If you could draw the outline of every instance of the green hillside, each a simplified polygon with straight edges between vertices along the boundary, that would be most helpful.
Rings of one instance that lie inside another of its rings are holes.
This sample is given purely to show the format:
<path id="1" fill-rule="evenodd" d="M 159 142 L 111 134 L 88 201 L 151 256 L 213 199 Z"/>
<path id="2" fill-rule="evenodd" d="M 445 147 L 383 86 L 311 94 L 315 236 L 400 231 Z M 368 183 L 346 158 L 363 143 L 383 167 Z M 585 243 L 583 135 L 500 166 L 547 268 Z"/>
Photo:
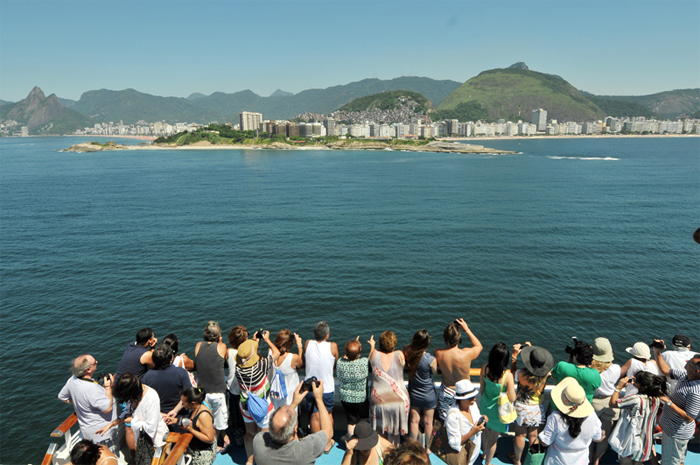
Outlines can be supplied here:
<path id="1" fill-rule="evenodd" d="M 596 96 L 602 98 L 635 104 L 642 105 L 663 118 L 674 118 L 683 114 L 691 114 L 700 110 L 700 89 L 683 89 L 668 91 L 642 96 Z"/>
<path id="2" fill-rule="evenodd" d="M 607 116 L 622 117 L 643 116 L 649 118 L 658 118 L 659 116 L 648 107 L 639 103 L 607 97 L 598 96 L 582 91 L 582 94 L 589 99 L 605 112 Z"/>
<path id="3" fill-rule="evenodd" d="M 78 130 L 94 124 L 89 118 L 73 110 L 64 108 L 55 94 L 46 97 L 41 89 L 36 85 L 25 99 L 17 103 L 0 106 L 0 117 L 14 120 L 28 127 L 30 134 L 70 134 Z"/>
<path id="4" fill-rule="evenodd" d="M 411 99 L 418 104 L 415 110 L 416 112 L 427 113 L 434 110 L 432 103 L 420 93 L 402 90 L 390 91 L 358 98 L 338 109 L 341 111 L 369 111 L 374 109 L 387 110 L 398 109 L 401 105 L 400 99 L 403 97 Z"/>
<path id="5" fill-rule="evenodd" d="M 78 101 L 70 108 L 101 122 L 117 122 L 121 120 L 125 124 L 132 124 L 140 120 L 152 122 L 165 120 L 171 122 L 195 122 L 206 123 L 220 119 L 222 114 L 195 106 L 185 98 L 167 97 L 161 97 L 139 92 L 133 89 L 128 89 L 121 91 L 101 90 L 85 92 Z"/>
<path id="6" fill-rule="evenodd" d="M 548 119 L 556 119 L 560 121 L 588 121 L 601 119 L 606 116 L 602 110 L 566 81 L 560 77 L 519 68 L 487 70 L 466 82 L 446 98 L 438 107 L 439 116 L 449 113 L 462 115 L 457 119 L 473 120 L 472 114 L 480 114 L 485 119 L 494 121 L 501 118 L 509 120 L 529 120 L 533 109 L 542 108 L 548 110 Z"/>

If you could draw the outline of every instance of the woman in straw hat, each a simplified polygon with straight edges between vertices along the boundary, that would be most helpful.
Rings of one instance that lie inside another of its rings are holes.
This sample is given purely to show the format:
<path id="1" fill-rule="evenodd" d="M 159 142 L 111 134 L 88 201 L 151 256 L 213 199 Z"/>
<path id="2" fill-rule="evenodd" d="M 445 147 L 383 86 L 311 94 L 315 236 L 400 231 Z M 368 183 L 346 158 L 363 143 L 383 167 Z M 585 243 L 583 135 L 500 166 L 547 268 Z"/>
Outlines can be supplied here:
<path id="1" fill-rule="evenodd" d="M 651 352 L 648 344 L 641 342 L 637 342 L 631 347 L 629 347 L 625 350 L 634 357 L 627 361 L 621 368 L 621 377 L 634 378 L 638 372 L 647 372 L 659 376 L 661 375 L 655 360 L 652 359 Z M 637 388 L 632 385 L 628 385 L 624 396 L 634 395 L 638 392 Z"/>
<path id="2" fill-rule="evenodd" d="M 544 445 L 549 447 L 545 458 L 544 465 L 587 465 L 589 461 L 589 447 L 592 441 L 600 441 L 602 438 L 601 423 L 591 404 L 586 398 L 585 391 L 574 378 L 568 377 L 561 381 L 552 391 L 551 396 L 553 402 L 560 411 L 551 414 L 548 419 L 544 430 L 540 433 L 539 438 Z"/>
<path id="3" fill-rule="evenodd" d="M 384 454 L 394 447 L 389 441 L 382 437 L 375 431 L 367 420 L 362 420 L 357 423 L 354 429 L 354 433 L 346 443 L 346 451 L 341 465 L 353 465 L 357 463 L 364 465 L 379 465 L 383 463 Z"/>
<path id="4" fill-rule="evenodd" d="M 601 381 L 600 387 L 595 390 L 592 402 L 594 409 L 602 424 L 603 438 L 600 442 L 591 445 L 591 464 L 598 465 L 601 458 L 605 453 L 608 447 L 608 439 L 614 422 L 618 420 L 620 413 L 618 408 L 610 406 L 610 399 L 614 392 L 617 381 L 620 379 L 621 367 L 617 364 L 612 363 L 614 359 L 612 347 L 609 340 L 603 337 L 595 338 L 593 346 L 593 360 L 591 364 L 591 368 L 595 369 L 600 373 Z"/>
<path id="5" fill-rule="evenodd" d="M 546 418 L 546 407 L 544 401 L 544 390 L 550 372 L 554 365 L 554 360 L 552 354 L 544 348 L 533 346 L 527 341 L 525 345 L 515 344 L 513 348 L 511 370 L 516 372 L 518 387 L 514 404 L 518 416 L 513 426 L 515 434 L 513 446 L 515 450 L 508 455 L 515 465 L 520 465 L 526 437 L 531 445 L 535 442 L 538 432 L 543 429 Z M 524 367 L 517 371 L 517 355 L 521 355 Z"/>

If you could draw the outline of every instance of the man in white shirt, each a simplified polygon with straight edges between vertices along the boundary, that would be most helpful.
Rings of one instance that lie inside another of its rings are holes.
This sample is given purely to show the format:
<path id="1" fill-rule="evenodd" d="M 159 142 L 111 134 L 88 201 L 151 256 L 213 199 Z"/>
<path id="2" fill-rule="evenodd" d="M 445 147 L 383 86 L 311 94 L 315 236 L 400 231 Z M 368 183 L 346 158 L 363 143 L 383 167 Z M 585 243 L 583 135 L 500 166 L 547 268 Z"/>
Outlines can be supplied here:
<path id="1" fill-rule="evenodd" d="M 669 367 L 670 369 L 679 370 L 683 370 L 688 360 L 692 359 L 697 353 L 690 350 L 691 346 L 691 339 L 685 335 L 679 334 L 673 337 L 672 343 L 673 345 L 672 350 L 668 350 L 662 353 L 662 357 Z M 673 392 L 677 384 L 677 381 L 667 376 L 668 392 Z"/>
<path id="2" fill-rule="evenodd" d="M 116 411 L 112 394 L 112 385 L 115 379 L 111 374 L 104 378 L 104 388 L 91 378 L 97 370 L 97 362 L 95 358 L 87 353 L 76 358 L 73 364 L 73 375 L 67 382 L 58 395 L 59 400 L 73 405 L 83 437 L 99 444 L 104 444 L 114 452 L 116 451 L 116 429 L 112 429 L 111 434 L 99 435 L 94 432 L 107 425 L 116 418 Z"/>

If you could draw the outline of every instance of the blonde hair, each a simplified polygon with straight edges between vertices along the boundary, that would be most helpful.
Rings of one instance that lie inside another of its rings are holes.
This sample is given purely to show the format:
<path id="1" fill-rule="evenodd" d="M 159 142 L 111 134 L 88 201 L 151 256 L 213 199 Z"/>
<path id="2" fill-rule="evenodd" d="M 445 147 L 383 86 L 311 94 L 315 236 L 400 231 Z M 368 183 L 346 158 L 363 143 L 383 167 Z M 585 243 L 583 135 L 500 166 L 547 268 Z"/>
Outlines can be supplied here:
<path id="1" fill-rule="evenodd" d="M 612 362 L 602 362 L 597 360 L 593 360 L 591 363 L 590 367 L 597 370 L 600 373 L 602 373 L 608 369 L 612 364 Z"/>

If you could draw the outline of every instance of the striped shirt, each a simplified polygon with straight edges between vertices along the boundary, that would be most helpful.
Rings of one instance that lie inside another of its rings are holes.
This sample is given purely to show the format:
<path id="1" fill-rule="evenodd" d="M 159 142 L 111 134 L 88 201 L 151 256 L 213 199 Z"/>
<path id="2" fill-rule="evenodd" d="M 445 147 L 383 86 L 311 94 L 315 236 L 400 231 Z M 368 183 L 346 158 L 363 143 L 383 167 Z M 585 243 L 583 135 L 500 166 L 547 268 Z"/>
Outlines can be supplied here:
<path id="1" fill-rule="evenodd" d="M 697 419 L 700 417 L 700 380 L 689 381 L 687 378 L 687 372 L 683 370 L 678 370 L 670 369 L 670 377 L 678 381 L 675 389 L 670 396 L 671 401 L 677 406 L 683 410 L 691 417 Z M 686 440 L 692 438 L 695 426 L 694 422 L 686 422 L 680 417 L 669 407 L 665 405 L 659 423 L 662 429 L 665 434 L 677 440 Z"/>
<path id="2" fill-rule="evenodd" d="M 624 409 L 621 417 L 619 421 L 629 421 L 641 410 L 642 421 L 640 430 L 641 448 L 631 457 L 633 461 L 642 462 L 649 460 L 651 456 L 654 446 L 653 433 L 656 418 L 660 403 L 658 399 L 644 395 L 637 394 L 620 399 L 616 402 L 619 408 Z"/>
<path id="3" fill-rule="evenodd" d="M 261 398 L 266 398 L 269 386 L 268 374 L 273 362 L 273 356 L 269 354 L 267 358 L 261 358 L 253 365 L 249 367 L 244 367 L 238 366 L 236 370 L 236 378 L 241 389 L 241 399 L 245 400 L 249 391 Z"/>

